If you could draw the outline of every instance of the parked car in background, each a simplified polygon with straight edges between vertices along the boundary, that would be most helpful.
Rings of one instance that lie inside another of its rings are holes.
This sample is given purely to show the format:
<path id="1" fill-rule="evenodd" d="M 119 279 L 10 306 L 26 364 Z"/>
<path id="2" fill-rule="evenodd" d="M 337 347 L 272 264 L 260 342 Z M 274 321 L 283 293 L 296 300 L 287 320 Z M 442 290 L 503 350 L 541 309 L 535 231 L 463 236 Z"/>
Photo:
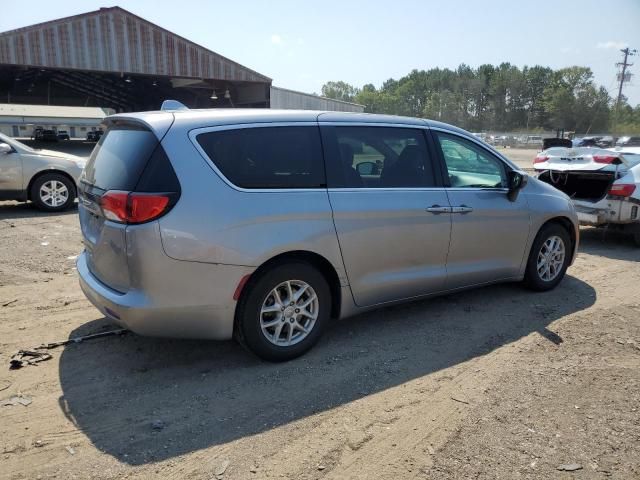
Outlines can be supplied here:
<path id="1" fill-rule="evenodd" d="M 609 136 L 590 136 L 588 137 L 583 137 L 574 139 L 573 143 L 573 147 L 587 147 L 608 148 L 614 146 L 614 141 L 613 137 Z"/>
<path id="2" fill-rule="evenodd" d="M 421 119 L 379 115 L 283 110 L 183 110 L 119 114 L 107 118 L 108 131 L 92 153 L 79 184 L 79 216 L 85 247 L 77 262 L 81 286 L 88 299 L 108 318 L 143 335 L 222 339 L 234 337 L 258 355 L 269 360 L 286 360 L 302 354 L 315 344 L 331 317 L 342 318 L 385 305 L 497 282 L 522 281 L 533 290 L 548 290 L 558 285 L 575 256 L 578 240 L 578 219 L 568 196 L 531 177 L 495 150 L 460 128 Z"/>
<path id="3" fill-rule="evenodd" d="M 570 196 L 574 203 L 581 224 L 622 230 L 633 235 L 636 244 L 640 247 L 640 148 L 627 147 L 611 149 L 601 149 L 597 147 L 581 147 L 579 148 L 550 148 L 538 154 L 534 161 L 534 167 L 540 180 L 549 184 Z"/>
<path id="4" fill-rule="evenodd" d="M 513 147 L 517 144 L 515 137 L 508 135 L 503 135 L 499 136 L 495 136 L 493 141 L 493 145 L 505 148 L 509 147 Z"/>
<path id="5" fill-rule="evenodd" d="M 91 131 L 87 132 L 86 141 L 91 141 L 98 142 L 104 133 L 102 130 L 98 130 L 94 131 Z"/>
<path id="6" fill-rule="evenodd" d="M 615 141 L 614 137 L 610 136 L 603 136 L 599 138 L 597 142 L 597 146 L 601 148 L 610 148 L 614 146 L 615 146 Z"/>
<path id="7" fill-rule="evenodd" d="M 76 185 L 86 161 L 79 157 L 54 151 L 35 149 L 29 147 L 3 134 L 0 134 L 0 200 L 32 201 L 39 209 L 46 211 L 60 211 L 71 207 L 74 203 L 77 190 Z"/>
<path id="8" fill-rule="evenodd" d="M 522 141 L 524 146 L 527 147 L 531 147 L 542 148 L 543 144 L 543 140 L 542 136 L 538 135 L 528 135 L 523 137 Z"/>
<path id="9" fill-rule="evenodd" d="M 58 138 L 57 133 L 53 130 L 42 130 L 41 134 L 40 134 L 39 138 L 35 138 L 38 140 L 45 142 L 57 142 Z"/>
<path id="10" fill-rule="evenodd" d="M 61 140 L 70 140 L 70 137 L 68 131 L 64 130 L 59 130 L 57 134 L 58 139 Z"/>
<path id="11" fill-rule="evenodd" d="M 36 127 L 33 131 L 31 137 L 32 140 L 41 140 L 42 136 L 42 131 L 43 133 L 44 128 L 40 127 Z"/>
<path id="12" fill-rule="evenodd" d="M 618 139 L 616 143 L 616 146 L 623 147 L 636 147 L 640 146 L 640 136 L 623 136 Z"/>

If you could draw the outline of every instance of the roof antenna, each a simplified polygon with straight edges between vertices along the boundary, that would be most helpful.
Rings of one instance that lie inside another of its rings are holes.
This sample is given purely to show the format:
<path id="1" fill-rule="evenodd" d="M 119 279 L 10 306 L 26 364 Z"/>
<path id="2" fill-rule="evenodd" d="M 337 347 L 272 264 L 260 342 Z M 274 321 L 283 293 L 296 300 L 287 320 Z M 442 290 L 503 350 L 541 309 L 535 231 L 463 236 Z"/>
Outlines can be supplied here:
<path id="1" fill-rule="evenodd" d="M 166 99 L 168 100 L 164 100 L 161 106 L 161 111 L 165 111 L 188 110 L 188 107 L 176 100 Z"/>

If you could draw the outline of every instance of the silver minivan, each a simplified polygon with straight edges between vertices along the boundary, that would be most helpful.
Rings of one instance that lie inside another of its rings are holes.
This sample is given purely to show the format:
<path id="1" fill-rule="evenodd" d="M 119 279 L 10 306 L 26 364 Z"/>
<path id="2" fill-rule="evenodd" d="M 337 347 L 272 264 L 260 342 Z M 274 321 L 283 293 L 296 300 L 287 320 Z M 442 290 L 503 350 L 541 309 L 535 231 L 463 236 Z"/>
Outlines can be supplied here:
<path id="1" fill-rule="evenodd" d="M 549 185 L 528 176 L 498 152 L 468 132 L 446 124 L 421 119 L 350 113 L 237 109 L 177 110 L 113 115 L 105 119 L 108 129 L 94 150 L 79 183 L 79 213 L 85 248 L 77 263 L 82 288 L 89 300 L 109 319 L 143 335 L 237 340 L 264 359 L 286 360 L 304 353 L 317 341 L 331 318 L 343 318 L 386 305 L 498 282 L 521 281 L 534 290 L 549 290 L 560 282 L 576 254 L 579 233 L 577 217 L 569 198 Z"/>

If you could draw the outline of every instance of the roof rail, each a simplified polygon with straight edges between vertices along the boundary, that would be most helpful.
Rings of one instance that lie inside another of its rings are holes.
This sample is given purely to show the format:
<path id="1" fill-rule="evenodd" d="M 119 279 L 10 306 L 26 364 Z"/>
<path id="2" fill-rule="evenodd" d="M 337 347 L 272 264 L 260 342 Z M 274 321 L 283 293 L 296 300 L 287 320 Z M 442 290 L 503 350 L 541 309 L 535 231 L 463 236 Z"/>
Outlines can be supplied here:
<path id="1" fill-rule="evenodd" d="M 188 107 L 176 100 L 166 99 L 168 100 L 164 100 L 161 106 L 161 111 L 165 111 L 188 110 Z"/>

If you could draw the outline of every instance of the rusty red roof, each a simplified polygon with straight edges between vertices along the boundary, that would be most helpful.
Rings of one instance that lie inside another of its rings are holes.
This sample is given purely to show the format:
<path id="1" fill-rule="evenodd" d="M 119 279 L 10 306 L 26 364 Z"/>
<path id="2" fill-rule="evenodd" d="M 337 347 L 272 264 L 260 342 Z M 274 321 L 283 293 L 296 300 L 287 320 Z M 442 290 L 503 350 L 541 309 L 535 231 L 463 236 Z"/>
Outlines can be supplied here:
<path id="1" fill-rule="evenodd" d="M 71 69 L 129 74 L 140 74 L 178 78 L 190 78 L 270 83 L 271 79 L 148 21 L 117 6 L 54 20 L 0 33 L 0 64 L 32 66 L 57 69 Z"/>

